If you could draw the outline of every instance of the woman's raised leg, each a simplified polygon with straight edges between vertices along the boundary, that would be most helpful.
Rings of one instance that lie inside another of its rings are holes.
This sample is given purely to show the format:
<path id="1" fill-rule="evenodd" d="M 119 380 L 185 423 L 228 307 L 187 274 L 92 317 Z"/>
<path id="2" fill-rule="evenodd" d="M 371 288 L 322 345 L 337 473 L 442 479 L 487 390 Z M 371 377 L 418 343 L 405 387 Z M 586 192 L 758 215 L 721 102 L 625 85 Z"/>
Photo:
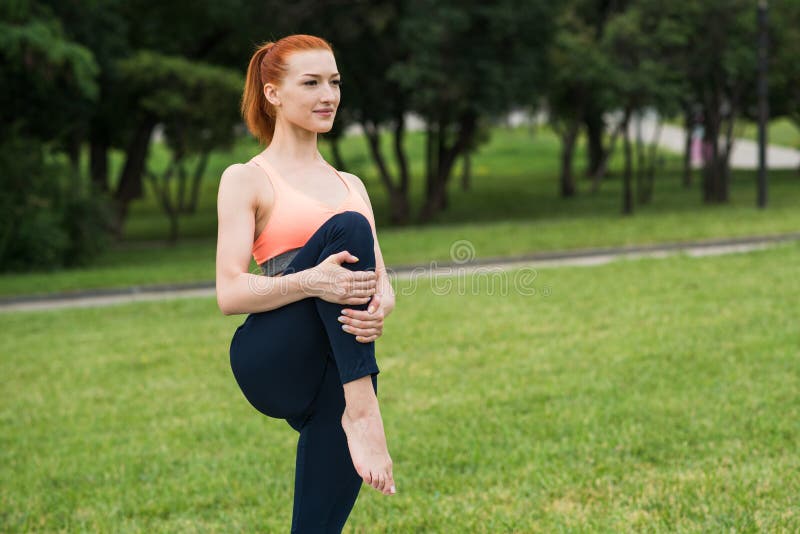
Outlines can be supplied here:
<path id="1" fill-rule="evenodd" d="M 284 271 L 284 275 L 294 273 L 316 266 L 331 255 L 346 250 L 360 260 L 355 263 L 343 262 L 342 267 L 354 271 L 375 270 L 374 240 L 368 220 L 360 213 L 353 211 L 346 211 L 333 216 L 321 226 L 297 254 Z M 354 335 L 344 331 L 338 319 L 341 310 L 346 307 L 365 311 L 370 303 L 345 305 L 329 302 L 319 298 L 312 298 L 316 305 L 327 334 L 338 369 L 342 384 L 368 375 L 380 373 L 375 356 L 375 342 L 363 343 L 356 340 Z"/>

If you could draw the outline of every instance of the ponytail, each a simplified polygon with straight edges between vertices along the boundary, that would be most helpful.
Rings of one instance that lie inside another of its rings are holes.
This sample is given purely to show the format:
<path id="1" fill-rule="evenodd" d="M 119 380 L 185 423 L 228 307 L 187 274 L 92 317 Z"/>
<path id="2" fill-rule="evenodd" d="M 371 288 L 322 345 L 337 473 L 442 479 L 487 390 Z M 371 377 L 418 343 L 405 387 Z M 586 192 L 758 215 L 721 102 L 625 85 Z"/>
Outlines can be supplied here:
<path id="1" fill-rule="evenodd" d="M 262 76 L 264 57 L 275 44 L 274 42 L 267 42 L 258 46 L 249 63 L 246 76 L 245 86 L 241 102 L 241 112 L 248 129 L 258 140 L 262 144 L 267 145 L 271 142 L 275 126 L 275 117 L 274 106 L 264 97 L 263 88 L 266 82 Z"/>

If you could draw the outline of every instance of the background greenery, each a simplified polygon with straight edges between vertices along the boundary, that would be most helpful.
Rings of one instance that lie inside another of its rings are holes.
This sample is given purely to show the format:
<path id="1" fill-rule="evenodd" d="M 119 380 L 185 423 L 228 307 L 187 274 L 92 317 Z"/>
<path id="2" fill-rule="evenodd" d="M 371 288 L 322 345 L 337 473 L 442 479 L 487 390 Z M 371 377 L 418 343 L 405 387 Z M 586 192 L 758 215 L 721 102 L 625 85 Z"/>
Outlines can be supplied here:
<path id="1" fill-rule="evenodd" d="M 438 214 L 433 223 L 403 227 L 389 227 L 386 196 L 369 164 L 363 137 L 349 136 L 341 142 L 342 153 L 355 164 L 352 170 L 365 181 L 374 208 L 382 252 L 388 266 L 451 261 L 450 248 L 455 241 L 466 238 L 473 244 L 477 258 L 576 248 L 642 244 L 795 232 L 800 226 L 800 182 L 793 170 L 770 172 L 772 194 L 770 210 L 759 210 L 752 205 L 753 171 L 740 171 L 733 174 L 730 203 L 712 208 L 703 205 L 695 193 L 681 186 L 680 157 L 662 153 L 663 161 L 655 187 L 659 195 L 630 219 L 618 216 L 618 198 L 621 187 L 619 158 L 612 160 L 610 174 L 601 190 L 591 195 L 589 179 L 579 180 L 580 195 L 572 198 L 552 198 L 557 164 L 557 139 L 550 129 L 542 126 L 532 133 L 528 127 L 497 128 L 492 131 L 492 140 L 477 151 L 472 161 L 472 176 L 470 189 L 453 188 L 451 208 Z M 216 236 L 216 174 L 233 161 L 246 161 L 259 150 L 255 142 L 239 142 L 231 152 L 210 157 L 207 171 L 213 175 L 204 181 L 196 215 L 182 219 L 182 231 L 187 237 L 172 246 L 156 239 L 166 234 L 169 223 L 151 196 L 133 203 L 125 242 L 114 246 L 87 268 L 42 273 L 36 272 L 0 277 L 0 294 L 7 296 L 87 289 L 187 282 L 206 282 L 214 279 Z M 422 133 L 408 135 L 408 151 L 413 155 L 421 149 Z M 164 148 L 154 147 L 154 165 L 167 165 Z M 412 185 L 412 199 L 421 198 L 423 185 L 418 179 Z M 578 146 L 578 161 L 585 161 L 583 145 Z M 257 272 L 255 263 L 251 261 L 251 272 Z M 580 173 L 585 165 L 576 165 Z"/>
<path id="2" fill-rule="evenodd" d="M 729 164 L 731 134 L 740 130 L 751 138 L 759 104 L 756 80 L 759 31 L 766 31 L 769 115 L 776 120 L 772 141 L 795 143 L 800 114 L 800 68 L 793 52 L 800 47 L 800 8 L 792 0 L 771 1 L 763 29 L 751 0 L 682 0 L 665 3 L 657 0 L 534 2 L 515 0 L 468 4 L 454 0 L 411 0 L 342 4 L 238 0 L 223 5 L 207 0 L 192 2 L 192 8 L 153 0 L 77 2 L 19 0 L 0 6 L 0 79 L 5 89 L 0 104 L 0 117 L 7 126 L 0 133 L 0 184 L 8 192 L 0 214 L 0 271 L 48 271 L 98 262 L 110 236 L 119 243 L 142 238 L 164 240 L 173 245 L 188 237 L 213 237 L 215 190 L 222 171 L 230 164 L 248 159 L 256 149 L 242 126 L 238 108 L 249 60 L 258 45 L 297 33 L 320 35 L 332 44 L 344 82 L 343 97 L 334 126 L 321 143 L 328 158 L 341 170 L 354 171 L 368 180 L 384 228 L 463 221 L 471 223 L 524 218 L 567 205 L 557 200 L 585 197 L 563 211 L 577 217 L 646 212 L 676 172 L 659 165 L 659 154 L 632 127 L 640 114 L 677 118 L 688 132 L 702 122 L 705 143 L 715 146 L 701 171 L 693 173 L 684 157 L 680 183 L 706 206 L 741 202 Z M 507 136 L 496 126 L 515 110 L 545 117 L 553 135 L 543 137 L 546 146 L 515 139 L 506 149 L 512 161 L 504 161 L 503 148 L 493 150 L 494 160 L 481 151 L 490 143 L 502 148 Z M 477 205 L 470 185 L 486 176 L 487 168 L 498 188 L 482 190 L 488 205 Z M 358 125 L 365 134 L 355 151 L 343 132 Z M 411 115 L 421 119 L 423 131 L 411 131 Z M 509 209 L 518 196 L 535 205 Z M 47 247 L 40 242 L 46 227 L 53 227 Z M 623 178 L 619 187 L 609 177 L 609 168 Z M 593 178 L 589 189 L 580 176 L 586 172 Z"/>

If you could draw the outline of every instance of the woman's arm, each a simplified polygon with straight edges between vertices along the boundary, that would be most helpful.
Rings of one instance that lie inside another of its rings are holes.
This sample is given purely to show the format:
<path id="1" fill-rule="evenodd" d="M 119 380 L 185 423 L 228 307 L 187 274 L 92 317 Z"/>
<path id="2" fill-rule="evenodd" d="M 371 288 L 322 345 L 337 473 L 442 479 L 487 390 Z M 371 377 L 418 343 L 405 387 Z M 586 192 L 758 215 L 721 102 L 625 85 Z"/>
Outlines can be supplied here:
<path id="1" fill-rule="evenodd" d="M 223 173 L 220 183 L 217 202 L 218 216 L 218 232 L 216 258 L 216 292 L 219 309 L 226 315 L 250 313 L 271 310 L 308 297 L 303 280 L 308 274 L 308 270 L 277 277 L 270 277 L 248 273 L 255 229 L 255 215 L 257 207 L 255 181 L 251 179 L 247 165 L 235 164 L 228 167 Z"/>

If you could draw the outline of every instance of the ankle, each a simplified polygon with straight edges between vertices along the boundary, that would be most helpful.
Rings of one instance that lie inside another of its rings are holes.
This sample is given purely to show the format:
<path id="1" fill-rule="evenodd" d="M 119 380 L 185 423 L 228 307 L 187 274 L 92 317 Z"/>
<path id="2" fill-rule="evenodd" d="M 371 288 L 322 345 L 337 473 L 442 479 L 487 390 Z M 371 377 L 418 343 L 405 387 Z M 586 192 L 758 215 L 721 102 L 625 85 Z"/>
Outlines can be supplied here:
<path id="1" fill-rule="evenodd" d="M 371 400 L 365 399 L 361 399 L 360 402 L 347 403 L 345 407 L 344 414 L 349 420 L 357 420 L 380 414 L 379 407 L 377 399 Z"/>
<path id="2" fill-rule="evenodd" d="M 377 399 L 370 376 L 368 375 L 343 384 L 344 394 L 346 407 L 345 411 L 351 416 L 373 412 L 377 407 Z"/>

